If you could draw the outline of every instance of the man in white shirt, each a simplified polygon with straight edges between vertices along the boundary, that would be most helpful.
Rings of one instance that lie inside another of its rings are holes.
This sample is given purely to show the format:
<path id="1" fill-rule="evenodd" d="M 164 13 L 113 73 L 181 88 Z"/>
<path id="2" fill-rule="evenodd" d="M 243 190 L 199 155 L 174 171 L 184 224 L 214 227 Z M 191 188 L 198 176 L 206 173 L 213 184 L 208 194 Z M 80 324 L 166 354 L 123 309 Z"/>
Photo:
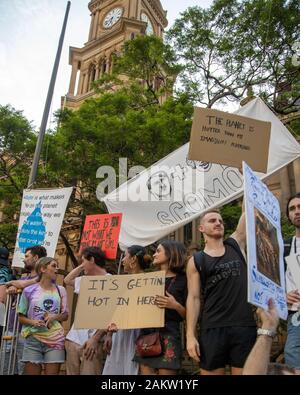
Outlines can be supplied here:
<path id="1" fill-rule="evenodd" d="M 296 232 L 294 237 L 285 241 L 285 259 L 287 264 L 286 277 L 286 284 L 287 300 L 289 313 L 288 317 L 287 338 L 284 352 L 285 354 L 285 363 L 295 368 L 300 368 L 300 193 L 297 193 L 289 199 L 287 206 L 287 216 L 291 222 L 295 227 Z"/>
<path id="2" fill-rule="evenodd" d="M 66 358 L 66 365 L 67 375 L 101 375 L 103 354 L 101 340 L 106 331 L 101 330 L 89 329 L 74 329 L 74 325 L 73 325 L 66 337 L 66 341 L 65 346 L 67 355 Z M 85 276 L 95 276 L 108 275 L 108 274 L 105 268 L 105 255 L 98 247 L 86 247 L 82 253 L 82 261 L 81 265 L 71 271 L 64 279 L 64 284 L 68 286 L 69 285 L 74 287 L 74 293 L 79 294 L 80 290 L 81 274 L 83 271 Z"/>

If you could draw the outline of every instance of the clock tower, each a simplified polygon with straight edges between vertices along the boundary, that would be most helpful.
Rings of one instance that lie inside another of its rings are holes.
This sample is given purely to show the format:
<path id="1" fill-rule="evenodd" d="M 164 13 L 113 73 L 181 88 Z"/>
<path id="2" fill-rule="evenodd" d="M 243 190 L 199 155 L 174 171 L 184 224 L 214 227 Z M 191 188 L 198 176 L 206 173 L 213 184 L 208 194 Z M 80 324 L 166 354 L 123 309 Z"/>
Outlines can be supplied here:
<path id="1" fill-rule="evenodd" d="M 62 107 L 66 107 L 76 109 L 81 105 L 83 101 L 95 94 L 92 88 L 92 82 L 100 78 L 105 73 L 110 73 L 112 69 L 112 55 L 121 51 L 123 43 L 127 40 L 134 39 L 136 35 L 143 34 L 155 35 L 162 38 L 164 30 L 168 23 L 166 16 L 167 12 L 163 10 L 160 0 L 91 0 L 88 6 L 91 13 L 91 21 L 88 40 L 83 48 L 70 47 L 69 60 L 72 70 L 69 88 L 67 95 L 62 98 Z"/>

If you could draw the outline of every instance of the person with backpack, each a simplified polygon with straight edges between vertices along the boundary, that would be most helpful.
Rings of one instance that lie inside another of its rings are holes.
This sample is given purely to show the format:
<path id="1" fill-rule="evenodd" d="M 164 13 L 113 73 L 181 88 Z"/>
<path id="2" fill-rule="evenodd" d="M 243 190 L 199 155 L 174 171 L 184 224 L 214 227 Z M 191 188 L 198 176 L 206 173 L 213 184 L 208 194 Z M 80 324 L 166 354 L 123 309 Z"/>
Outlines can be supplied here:
<path id="1" fill-rule="evenodd" d="M 300 293 L 300 279 L 298 274 L 300 269 L 300 193 L 297 193 L 288 199 L 286 214 L 289 220 L 295 227 L 295 234 L 296 235 L 284 241 L 284 254 L 286 266 L 286 286 L 288 310 L 287 338 L 284 351 L 285 363 L 295 368 L 300 369 Z"/>
<path id="2" fill-rule="evenodd" d="M 245 362 L 256 340 L 256 324 L 251 305 L 247 303 L 247 267 L 244 252 L 246 241 L 245 218 L 244 212 L 240 219 L 236 231 L 224 242 L 224 226 L 222 218 L 218 210 L 211 210 L 204 213 L 200 218 L 199 231 L 203 234 L 205 243 L 204 251 L 197 252 L 189 260 L 187 268 L 188 289 L 187 308 L 187 351 L 193 359 L 200 362 L 201 374 L 206 375 L 224 375 L 226 365 L 230 365 L 232 375 L 241 374 Z M 200 314 L 200 337 L 198 342 L 196 333 L 197 323 Z"/>

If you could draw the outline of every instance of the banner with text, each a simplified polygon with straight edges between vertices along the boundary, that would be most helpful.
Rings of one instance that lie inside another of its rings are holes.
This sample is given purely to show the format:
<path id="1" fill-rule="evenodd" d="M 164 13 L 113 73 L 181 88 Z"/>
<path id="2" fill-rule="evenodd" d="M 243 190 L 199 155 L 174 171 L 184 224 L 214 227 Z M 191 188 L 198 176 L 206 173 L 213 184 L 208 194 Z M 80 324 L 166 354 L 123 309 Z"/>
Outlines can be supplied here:
<path id="1" fill-rule="evenodd" d="M 165 292 L 165 271 L 155 272 L 131 275 L 95 276 L 85 276 L 81 278 L 80 291 L 75 316 L 74 325 L 76 329 L 106 329 L 110 323 L 115 323 L 119 329 L 152 328 L 164 326 L 164 309 L 160 309 L 155 303 L 155 299 L 157 295 L 163 296 Z"/>
<path id="2" fill-rule="evenodd" d="M 24 267 L 23 261 L 26 248 L 37 245 L 45 246 L 48 256 L 54 257 L 56 249 L 59 234 L 67 205 L 72 192 L 73 188 L 64 188 L 62 189 L 40 190 L 24 190 L 23 195 L 19 224 L 15 248 L 12 265 L 14 267 Z"/>
<path id="3" fill-rule="evenodd" d="M 117 250 L 118 246 L 119 236 L 121 226 L 122 214 L 104 214 L 102 215 L 92 215 L 86 216 L 86 218 L 81 240 L 80 251 L 87 247 L 99 247 L 106 255 L 107 259 L 115 259 L 117 255 Z"/>
<path id="4" fill-rule="evenodd" d="M 265 184 L 261 182 L 246 163 L 243 163 L 244 182 L 245 194 L 245 203 L 247 238 L 248 282 L 248 302 L 268 310 L 268 300 L 272 297 L 274 300 L 279 314 L 282 319 L 286 319 L 287 315 L 287 308 L 285 294 L 285 283 L 283 253 L 283 241 L 281 233 L 281 213 L 279 203 L 275 196 L 270 192 Z"/>
<path id="5" fill-rule="evenodd" d="M 243 193 L 243 177 L 236 168 L 219 164 L 187 160 L 189 144 L 185 144 L 137 176 L 122 185 L 103 199 L 110 213 L 123 213 L 122 226 L 120 233 L 119 244 L 122 249 L 134 244 L 146 246 L 151 244 L 180 228 L 195 219 L 206 210 L 224 205 L 238 197 Z M 300 156 L 300 145 L 286 128 L 261 99 L 257 98 L 238 110 L 239 115 L 270 122 L 272 125 L 267 174 L 257 174 L 261 178 L 268 177 Z M 137 198 L 138 193 L 148 191 L 150 198 Z"/>
<path id="6" fill-rule="evenodd" d="M 195 107 L 191 134 L 189 154 L 188 158 L 191 160 L 203 161 L 241 168 L 243 160 L 247 162 L 254 170 L 265 173 L 267 172 L 269 148 L 271 129 L 271 123 L 261 121 L 254 119 L 207 108 L 201 108 Z"/>

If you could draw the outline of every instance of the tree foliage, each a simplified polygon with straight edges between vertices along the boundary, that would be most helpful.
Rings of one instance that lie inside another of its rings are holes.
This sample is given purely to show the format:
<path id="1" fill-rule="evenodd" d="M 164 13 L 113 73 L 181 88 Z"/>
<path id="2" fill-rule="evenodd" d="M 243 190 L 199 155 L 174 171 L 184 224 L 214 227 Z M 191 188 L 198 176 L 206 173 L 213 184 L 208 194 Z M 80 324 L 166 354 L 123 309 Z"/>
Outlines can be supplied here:
<path id="1" fill-rule="evenodd" d="M 232 101 L 240 101 L 248 91 L 248 96 L 259 95 L 279 114 L 285 114 L 299 110 L 300 88 L 300 67 L 292 64 L 293 46 L 300 38 L 300 5 L 299 0 L 215 0 L 212 6 L 207 9 L 196 7 L 188 8 L 175 23 L 168 36 L 170 41 L 185 67 L 180 76 L 180 80 L 182 88 L 194 102 L 198 102 L 206 106 L 211 107 L 218 103 L 223 103 L 227 100 Z"/>
<path id="2" fill-rule="evenodd" d="M 35 148 L 36 136 L 29 121 L 24 117 L 22 113 L 8 105 L 6 106 L 0 106 L 0 195 L 2 218 L 0 225 L 0 243 L 10 249 L 14 246 L 17 227 L 17 216 L 20 211 L 21 202 L 23 190 L 27 185 L 33 153 Z"/>
<path id="3" fill-rule="evenodd" d="M 176 65 L 174 53 L 157 37 L 140 37 L 126 42 L 122 53 L 115 56 L 113 73 L 107 74 L 94 84 L 99 95 L 84 102 L 76 112 L 66 110 L 59 114 L 59 127 L 51 138 L 50 144 L 47 174 L 54 184 L 61 181 L 65 184 L 80 185 L 77 202 L 80 206 L 82 217 L 88 213 L 99 212 L 104 209 L 96 198 L 97 185 L 102 180 L 96 178 L 97 169 L 102 166 L 112 166 L 119 175 L 119 158 L 128 158 L 128 169 L 134 166 L 149 166 L 189 140 L 193 107 L 185 95 L 179 95 L 176 99 L 170 95 L 175 78 L 180 68 Z"/>
<path id="4" fill-rule="evenodd" d="M 148 105 L 161 103 L 160 98 L 173 93 L 173 89 L 174 83 L 178 74 L 182 68 L 177 62 L 177 57 L 169 45 L 163 43 L 160 38 L 153 36 L 137 36 L 134 40 L 130 40 L 125 42 L 121 53 L 113 55 L 113 72 L 110 74 L 106 74 L 99 80 L 95 82 L 94 86 L 99 93 L 106 93 L 109 91 L 115 91 L 121 88 L 136 101 L 135 106 L 137 109 Z"/>

